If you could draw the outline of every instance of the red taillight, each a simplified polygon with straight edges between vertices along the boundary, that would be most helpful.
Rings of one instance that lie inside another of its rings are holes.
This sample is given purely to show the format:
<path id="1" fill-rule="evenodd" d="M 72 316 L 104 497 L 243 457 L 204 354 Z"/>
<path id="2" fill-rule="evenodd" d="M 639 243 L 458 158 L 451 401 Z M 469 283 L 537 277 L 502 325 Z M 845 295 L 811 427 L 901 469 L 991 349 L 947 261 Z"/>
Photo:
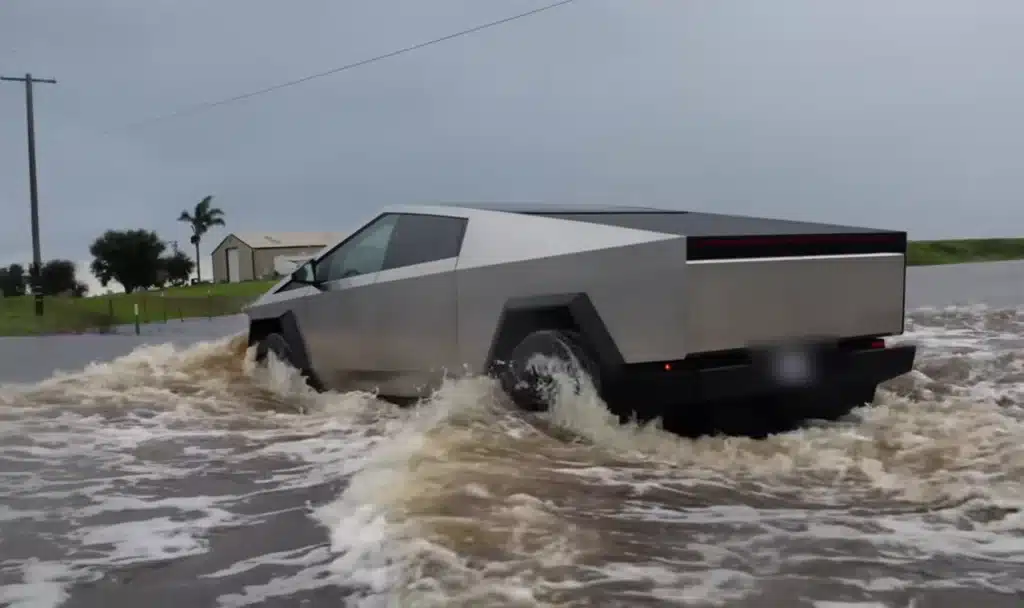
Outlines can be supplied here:
<path id="1" fill-rule="evenodd" d="M 884 349 L 886 346 L 884 339 L 876 339 L 871 342 L 870 349 Z"/>
<path id="2" fill-rule="evenodd" d="M 694 245 L 700 247 L 710 246 L 743 247 L 770 245 L 796 245 L 819 244 L 854 243 L 876 243 L 880 242 L 889 243 L 896 242 L 900 235 L 896 234 L 809 234 L 807 235 L 796 235 L 752 237 L 724 237 L 718 238 L 696 237 L 692 239 Z"/>

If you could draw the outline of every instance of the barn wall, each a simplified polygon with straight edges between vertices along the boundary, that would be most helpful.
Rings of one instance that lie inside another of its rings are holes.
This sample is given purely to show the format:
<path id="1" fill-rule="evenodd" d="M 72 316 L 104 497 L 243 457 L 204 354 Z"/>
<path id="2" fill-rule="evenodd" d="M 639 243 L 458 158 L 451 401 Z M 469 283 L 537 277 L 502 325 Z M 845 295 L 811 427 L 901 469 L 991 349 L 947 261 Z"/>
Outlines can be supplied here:
<path id="1" fill-rule="evenodd" d="M 214 282 L 223 282 L 228 281 L 227 250 L 234 247 L 239 248 L 239 257 L 241 280 L 250 280 L 254 277 L 253 268 L 253 249 L 232 235 L 229 235 L 211 254 Z"/>
<path id="2" fill-rule="evenodd" d="M 297 247 L 262 249 L 257 249 L 253 257 L 254 263 L 250 262 L 255 271 L 254 277 L 258 279 L 265 278 L 272 278 L 274 274 L 274 259 L 278 256 L 284 255 L 293 256 L 299 256 L 306 255 L 313 256 L 323 249 L 323 246 L 315 247 Z"/>

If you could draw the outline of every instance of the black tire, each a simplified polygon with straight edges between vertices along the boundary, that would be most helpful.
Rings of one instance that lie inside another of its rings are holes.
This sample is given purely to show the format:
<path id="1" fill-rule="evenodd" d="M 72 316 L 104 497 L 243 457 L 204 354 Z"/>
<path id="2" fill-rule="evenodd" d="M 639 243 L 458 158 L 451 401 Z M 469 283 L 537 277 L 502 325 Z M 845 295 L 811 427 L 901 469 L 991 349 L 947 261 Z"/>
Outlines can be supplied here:
<path id="1" fill-rule="evenodd" d="M 578 395 L 582 389 L 581 373 L 585 373 L 600 393 L 601 381 L 599 370 L 595 360 L 577 332 L 561 330 L 538 330 L 528 335 L 514 347 L 498 370 L 497 376 L 502 389 L 519 408 L 529 411 L 545 411 L 550 407 L 554 389 L 553 378 L 542 370 L 531 369 L 530 361 L 537 354 L 561 361 L 566 365 L 569 376 L 575 380 L 575 391 Z"/>
<path id="2" fill-rule="evenodd" d="M 257 343 L 255 360 L 258 365 L 265 366 L 269 353 L 273 352 L 278 360 L 299 371 L 310 388 L 322 392 L 324 389 L 310 370 L 300 367 L 297 362 L 292 347 L 280 333 L 270 333 Z"/>
<path id="3" fill-rule="evenodd" d="M 273 353 L 278 360 L 291 366 L 296 367 L 291 347 L 282 335 L 278 333 L 271 333 L 263 338 L 257 345 L 255 359 L 258 364 L 265 364 L 267 360 L 269 353 Z"/>

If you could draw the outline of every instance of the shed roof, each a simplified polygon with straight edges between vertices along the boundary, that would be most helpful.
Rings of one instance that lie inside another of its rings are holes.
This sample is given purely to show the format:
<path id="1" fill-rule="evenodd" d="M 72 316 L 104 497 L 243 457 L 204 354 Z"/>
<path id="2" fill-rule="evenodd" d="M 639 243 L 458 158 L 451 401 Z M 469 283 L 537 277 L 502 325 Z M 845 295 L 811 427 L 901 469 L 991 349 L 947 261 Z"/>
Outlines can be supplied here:
<path id="1" fill-rule="evenodd" d="M 302 247 L 323 247 L 342 237 L 344 233 L 334 232 L 244 232 L 231 234 L 235 237 L 253 249 L 297 248 Z"/>

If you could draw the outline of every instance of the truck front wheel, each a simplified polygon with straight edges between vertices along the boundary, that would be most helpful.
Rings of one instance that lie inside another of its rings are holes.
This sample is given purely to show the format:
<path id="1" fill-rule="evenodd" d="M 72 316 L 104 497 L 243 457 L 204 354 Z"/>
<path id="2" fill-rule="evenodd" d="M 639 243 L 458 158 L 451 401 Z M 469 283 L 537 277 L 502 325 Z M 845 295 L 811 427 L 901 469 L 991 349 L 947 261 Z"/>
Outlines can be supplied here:
<path id="1" fill-rule="evenodd" d="M 258 364 L 266 365 L 269 354 L 273 353 L 278 360 L 294 368 L 295 364 L 291 349 L 287 342 L 281 334 L 277 333 L 271 333 L 259 341 L 256 348 L 255 359 Z"/>
<path id="2" fill-rule="evenodd" d="M 255 360 L 258 366 L 266 367 L 269 354 L 273 353 L 278 360 L 299 371 L 308 386 L 317 392 L 323 392 L 325 389 L 316 376 L 310 369 L 301 367 L 288 340 L 281 333 L 269 333 L 256 344 Z"/>

